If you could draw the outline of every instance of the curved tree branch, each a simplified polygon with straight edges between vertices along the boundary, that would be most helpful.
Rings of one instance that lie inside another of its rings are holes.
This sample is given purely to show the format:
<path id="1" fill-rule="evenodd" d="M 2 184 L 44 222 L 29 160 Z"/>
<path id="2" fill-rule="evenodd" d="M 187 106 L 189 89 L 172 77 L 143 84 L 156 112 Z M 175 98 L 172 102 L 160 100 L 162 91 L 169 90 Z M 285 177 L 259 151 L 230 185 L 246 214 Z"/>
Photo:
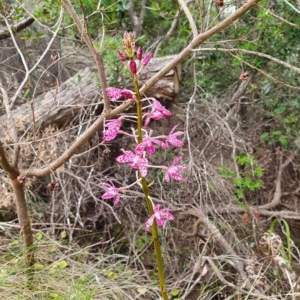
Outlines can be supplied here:
<path id="1" fill-rule="evenodd" d="M 11 31 L 14 33 L 16 33 L 28 27 L 35 21 L 33 17 L 30 17 L 26 19 L 21 21 L 15 25 L 12 26 Z M 10 31 L 8 30 L 3 30 L 1 31 L 0 32 L 0 40 L 5 39 L 11 36 Z"/>

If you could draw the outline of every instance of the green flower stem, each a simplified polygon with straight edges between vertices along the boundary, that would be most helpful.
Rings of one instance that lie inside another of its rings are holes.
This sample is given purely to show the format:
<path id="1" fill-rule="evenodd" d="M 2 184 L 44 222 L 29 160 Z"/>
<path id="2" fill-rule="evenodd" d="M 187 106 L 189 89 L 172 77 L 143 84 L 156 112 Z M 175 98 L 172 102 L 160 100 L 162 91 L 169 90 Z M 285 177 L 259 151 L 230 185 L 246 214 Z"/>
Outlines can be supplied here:
<path id="1" fill-rule="evenodd" d="M 134 76 L 132 76 L 133 84 L 134 86 L 134 90 L 136 94 L 136 98 L 138 102 L 136 105 L 137 109 L 137 113 L 138 119 L 137 123 L 138 137 L 138 144 L 142 142 L 142 126 L 143 128 L 142 119 L 142 110 L 141 97 L 139 89 L 138 82 L 137 78 Z"/>
<path id="2" fill-rule="evenodd" d="M 151 228 L 152 230 L 152 239 L 154 244 L 158 274 L 162 298 L 165 300 L 169 300 L 167 293 L 164 274 L 164 269 L 161 250 L 156 220 L 155 219 Z M 138 103 L 136 104 L 137 108 L 137 114 L 138 118 L 137 125 L 138 139 L 138 143 L 142 143 L 142 111 L 141 96 L 139 90 L 137 77 L 132 76 L 133 83 L 136 96 Z M 145 199 L 149 216 L 153 216 L 154 212 L 152 203 L 150 199 L 150 193 L 146 178 L 139 175 L 141 179 L 142 188 L 145 196 Z"/>

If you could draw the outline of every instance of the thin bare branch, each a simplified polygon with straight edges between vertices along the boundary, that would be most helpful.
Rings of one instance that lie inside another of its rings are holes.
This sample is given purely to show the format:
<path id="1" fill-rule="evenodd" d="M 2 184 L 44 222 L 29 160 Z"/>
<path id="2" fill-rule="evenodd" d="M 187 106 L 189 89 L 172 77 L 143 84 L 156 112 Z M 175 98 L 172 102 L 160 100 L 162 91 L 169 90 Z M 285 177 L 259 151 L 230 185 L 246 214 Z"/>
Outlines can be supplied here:
<path id="1" fill-rule="evenodd" d="M 249 66 L 251 68 L 256 70 L 268 78 L 269 78 L 275 82 L 280 83 L 278 84 L 283 85 L 292 89 L 299 90 L 300 90 L 300 88 L 296 86 L 293 86 L 277 79 L 274 77 L 270 75 L 266 72 L 256 67 L 248 62 L 244 60 L 238 56 L 231 53 L 230 54 L 230 55 L 241 61 L 245 64 Z"/>
<path id="2" fill-rule="evenodd" d="M 178 0 L 178 1 L 186 16 L 189 22 L 193 35 L 194 39 L 195 38 L 198 36 L 198 32 L 196 24 L 191 13 L 190 12 L 186 3 L 184 0 Z"/>
<path id="3" fill-rule="evenodd" d="M 275 18 L 291 26 L 295 27 L 300 28 L 300 26 L 294 23 L 290 22 L 287 20 L 277 15 L 270 10 L 267 10 L 266 7 L 265 7 L 261 5 L 257 5 L 261 8 L 265 10 L 266 10 L 267 13 L 272 15 Z"/>
<path id="4" fill-rule="evenodd" d="M 285 0 L 282 1 L 284 2 L 289 6 L 296 12 L 299 14 L 300 14 L 300 10 L 299 10 L 292 5 L 289 1 Z"/>
<path id="5" fill-rule="evenodd" d="M 300 68 L 294 66 L 286 62 L 280 60 L 270 55 L 265 54 L 260 52 L 247 50 L 238 48 L 232 48 L 228 49 L 222 48 L 199 48 L 192 51 L 212 51 L 231 52 L 242 52 L 254 55 L 261 57 L 263 57 L 282 65 L 298 73 L 300 73 Z"/>
<path id="6" fill-rule="evenodd" d="M 146 1 L 148 0 L 142 0 L 141 4 L 140 5 L 141 7 L 139 17 L 136 14 L 134 8 L 134 1 L 130 0 L 130 6 L 128 11 L 129 13 L 130 19 L 133 25 L 134 31 L 137 38 L 140 36 L 142 31 L 144 19 L 145 18 L 146 6 Z"/>
<path id="7" fill-rule="evenodd" d="M 291 156 L 287 158 L 285 162 L 283 164 L 282 160 L 283 154 L 281 151 L 279 154 L 279 163 L 280 163 L 275 186 L 275 190 L 273 198 L 271 202 L 264 205 L 259 206 L 259 209 L 266 210 L 268 210 L 277 206 L 281 203 L 281 199 L 282 195 L 281 185 L 282 175 L 283 171 L 290 162 L 294 159 L 297 154 L 296 150 L 295 152 L 293 152 Z"/>
<path id="8" fill-rule="evenodd" d="M 46 48 L 42 54 L 31 69 L 29 70 L 26 62 L 21 50 L 20 49 L 15 40 L 12 32 L 6 19 L 5 20 L 10 31 L 12 39 L 13 39 L 15 47 L 17 50 L 21 58 L 26 71 L 25 76 L 22 82 L 19 86 L 13 97 L 11 98 L 10 109 L 12 109 L 16 100 L 27 82 L 30 75 L 37 67 L 44 58 L 48 52 L 53 42 L 57 35 L 60 28 L 59 24 L 60 25 L 62 21 L 63 13 L 63 9 L 61 9 L 59 18 L 57 28 L 48 44 Z"/>
<path id="9" fill-rule="evenodd" d="M 87 28 L 85 28 L 80 20 L 73 7 L 69 0 L 62 0 L 62 3 L 72 18 L 76 25 L 79 31 L 81 36 L 85 42 L 94 58 L 96 63 L 99 77 L 104 101 L 104 110 L 106 114 L 109 114 L 110 110 L 110 102 L 108 97 L 106 93 L 106 89 L 107 85 L 105 72 L 104 67 L 103 59 L 101 54 L 96 50 L 90 37 L 87 31 Z"/>
<path id="10" fill-rule="evenodd" d="M 245 273 L 243 268 L 243 264 L 238 258 L 238 256 L 215 225 L 209 221 L 207 217 L 199 210 L 189 210 L 185 213 L 194 215 L 198 217 L 201 221 L 208 229 L 211 234 L 213 239 L 219 243 L 225 253 L 229 254 L 231 257 L 232 262 L 233 262 L 236 269 L 239 273 L 241 277 L 244 282 L 247 282 L 248 279 L 246 273 Z"/>

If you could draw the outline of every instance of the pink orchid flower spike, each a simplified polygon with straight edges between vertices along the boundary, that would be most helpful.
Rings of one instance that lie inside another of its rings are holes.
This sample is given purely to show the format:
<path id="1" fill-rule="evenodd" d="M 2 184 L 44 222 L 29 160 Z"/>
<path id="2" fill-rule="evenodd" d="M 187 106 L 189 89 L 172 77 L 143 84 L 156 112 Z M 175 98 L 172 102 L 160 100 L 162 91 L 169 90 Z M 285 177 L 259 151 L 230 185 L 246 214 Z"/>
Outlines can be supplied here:
<path id="1" fill-rule="evenodd" d="M 182 156 L 178 156 L 180 157 L 175 158 L 172 163 L 171 166 L 167 167 L 164 167 L 165 172 L 165 181 L 169 183 L 170 181 L 170 177 L 178 181 L 180 181 L 183 179 L 182 175 L 178 173 L 178 171 L 186 169 L 186 166 L 182 165 L 177 165 L 176 167 L 176 163 L 182 158 Z"/>
<path id="2" fill-rule="evenodd" d="M 108 187 L 107 188 L 106 192 L 102 195 L 102 199 L 108 200 L 107 199 L 115 198 L 114 201 L 114 206 L 118 204 L 120 201 L 120 194 L 119 194 L 121 189 L 116 188 L 112 181 L 111 180 L 107 180 L 111 183 L 103 183 L 100 185 L 104 186 Z"/>
<path id="3" fill-rule="evenodd" d="M 153 223 L 154 219 L 156 219 L 157 224 L 159 227 L 163 227 L 165 223 L 165 220 L 173 220 L 175 219 L 173 215 L 170 213 L 168 208 L 164 208 L 160 209 L 160 204 L 156 204 L 154 208 L 154 214 L 147 220 L 146 225 L 146 231 L 150 231 L 149 230 Z"/>

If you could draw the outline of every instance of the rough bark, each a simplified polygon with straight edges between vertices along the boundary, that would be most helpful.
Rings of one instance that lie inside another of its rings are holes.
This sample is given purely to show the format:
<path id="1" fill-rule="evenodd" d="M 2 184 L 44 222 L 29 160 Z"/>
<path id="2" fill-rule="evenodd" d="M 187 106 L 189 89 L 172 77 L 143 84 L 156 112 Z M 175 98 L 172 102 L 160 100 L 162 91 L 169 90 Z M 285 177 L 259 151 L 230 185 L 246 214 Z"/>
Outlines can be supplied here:
<path id="1" fill-rule="evenodd" d="M 25 247 L 26 260 L 28 269 L 28 275 L 32 276 L 31 275 L 31 267 L 33 266 L 34 262 L 33 241 L 33 237 L 31 228 L 30 221 L 27 210 L 27 207 L 23 185 L 23 180 L 19 179 L 20 174 L 19 170 L 11 165 L 8 160 L 6 154 L 5 150 L 0 141 L 0 165 L 4 171 L 8 173 L 13 190 L 15 201 L 16 203 L 18 219 L 23 235 Z M 29 281 L 32 277 L 28 277 Z"/>
<path id="2" fill-rule="evenodd" d="M 35 119 L 35 130 L 44 128 L 51 124 L 55 124 L 59 127 L 63 127 L 73 120 L 84 107 L 93 104 L 102 105 L 102 97 L 99 85 L 95 78 L 97 76 L 92 76 L 96 69 L 85 68 L 58 87 L 51 89 L 50 87 L 48 92 L 37 97 L 33 102 L 29 101 L 19 106 L 14 110 L 13 114 L 14 120 L 21 120 L 22 128 L 30 129 Z M 154 85 L 147 93 L 148 97 L 171 100 L 179 92 L 179 88 L 181 76 L 181 65 L 167 73 L 165 77 Z M 173 55 L 167 57 L 153 59 L 145 70 L 141 73 L 141 84 L 152 76 L 173 59 Z M 0 135 L 6 134 L 5 140 L 12 140 L 6 135 L 11 135 L 6 114 L 0 117 L 0 123 L 4 125 L 0 129 Z M 126 87 L 131 89 L 131 86 Z"/>

